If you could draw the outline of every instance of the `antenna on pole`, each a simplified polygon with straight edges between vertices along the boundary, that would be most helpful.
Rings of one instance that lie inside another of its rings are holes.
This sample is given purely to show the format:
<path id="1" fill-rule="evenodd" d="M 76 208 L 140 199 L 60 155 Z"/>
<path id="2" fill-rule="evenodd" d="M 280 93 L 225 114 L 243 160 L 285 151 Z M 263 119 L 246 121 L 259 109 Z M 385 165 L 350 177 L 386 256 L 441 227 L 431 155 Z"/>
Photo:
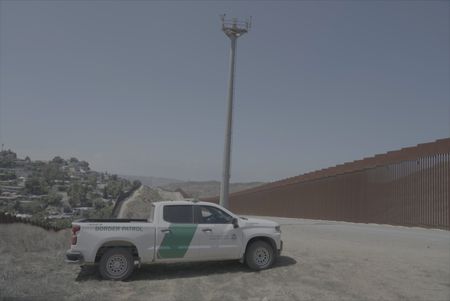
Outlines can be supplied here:
<path id="1" fill-rule="evenodd" d="M 224 156 L 223 163 L 223 175 L 220 193 L 220 205 L 226 208 L 229 208 L 229 187 L 230 173 L 231 151 L 232 123 L 233 107 L 234 85 L 235 56 L 236 50 L 237 39 L 249 31 L 251 27 L 251 17 L 244 21 L 240 21 L 236 18 L 230 19 L 226 19 L 226 14 L 221 15 L 222 27 L 222 31 L 231 39 L 230 64 L 229 84 L 228 91 L 228 99 L 227 122 L 225 138 Z"/>

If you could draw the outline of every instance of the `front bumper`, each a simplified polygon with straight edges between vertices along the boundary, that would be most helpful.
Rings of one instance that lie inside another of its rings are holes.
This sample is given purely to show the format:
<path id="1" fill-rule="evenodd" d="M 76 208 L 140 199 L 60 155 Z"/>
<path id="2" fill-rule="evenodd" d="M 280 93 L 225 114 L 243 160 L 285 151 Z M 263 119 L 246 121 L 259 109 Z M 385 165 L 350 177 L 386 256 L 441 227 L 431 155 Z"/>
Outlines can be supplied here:
<path id="1" fill-rule="evenodd" d="M 69 250 L 66 253 L 66 257 L 65 261 L 66 263 L 75 264 L 80 264 L 84 262 L 84 260 L 83 256 L 80 252 Z"/>
<path id="2" fill-rule="evenodd" d="M 283 249 L 283 242 L 281 239 L 280 243 L 280 247 L 277 251 L 277 255 L 280 256 Z"/>

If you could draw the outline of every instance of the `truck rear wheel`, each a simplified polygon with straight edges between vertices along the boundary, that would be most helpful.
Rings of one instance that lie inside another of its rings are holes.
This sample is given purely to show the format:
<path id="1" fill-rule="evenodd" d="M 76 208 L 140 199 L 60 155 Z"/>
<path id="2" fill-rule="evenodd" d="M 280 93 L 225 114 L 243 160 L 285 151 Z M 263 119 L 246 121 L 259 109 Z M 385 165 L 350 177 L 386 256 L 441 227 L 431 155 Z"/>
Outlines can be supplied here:
<path id="1" fill-rule="evenodd" d="M 134 268 L 134 262 L 133 257 L 130 251 L 124 248 L 112 248 L 107 251 L 103 254 L 101 258 L 99 267 L 100 273 L 104 279 L 111 280 L 118 280 L 116 281 L 124 280 L 130 276 L 133 272 Z"/>
<path id="2" fill-rule="evenodd" d="M 275 259 L 275 254 L 273 249 L 271 245 L 263 240 L 258 240 L 251 243 L 247 248 L 245 256 L 246 263 L 251 269 L 256 270 L 261 270 L 269 268 L 273 263 Z"/>

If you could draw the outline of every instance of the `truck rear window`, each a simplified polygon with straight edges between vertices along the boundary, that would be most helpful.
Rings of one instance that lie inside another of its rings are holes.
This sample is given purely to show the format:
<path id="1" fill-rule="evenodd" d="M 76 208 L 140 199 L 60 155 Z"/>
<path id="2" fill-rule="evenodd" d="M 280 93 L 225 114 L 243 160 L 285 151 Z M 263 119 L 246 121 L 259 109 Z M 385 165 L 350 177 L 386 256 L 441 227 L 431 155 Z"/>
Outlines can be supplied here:
<path id="1" fill-rule="evenodd" d="M 166 205 L 163 209 L 163 218 L 166 222 L 175 223 L 193 223 L 193 206 L 191 205 Z"/>

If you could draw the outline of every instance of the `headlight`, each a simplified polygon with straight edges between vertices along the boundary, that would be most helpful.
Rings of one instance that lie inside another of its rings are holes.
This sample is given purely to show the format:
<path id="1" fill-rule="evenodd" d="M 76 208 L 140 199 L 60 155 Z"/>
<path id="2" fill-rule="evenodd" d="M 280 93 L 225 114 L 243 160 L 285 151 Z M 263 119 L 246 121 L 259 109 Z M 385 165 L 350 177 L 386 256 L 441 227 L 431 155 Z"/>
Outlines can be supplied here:
<path id="1" fill-rule="evenodd" d="M 275 231 L 279 233 L 281 233 L 281 228 L 279 225 L 275 227 Z"/>

